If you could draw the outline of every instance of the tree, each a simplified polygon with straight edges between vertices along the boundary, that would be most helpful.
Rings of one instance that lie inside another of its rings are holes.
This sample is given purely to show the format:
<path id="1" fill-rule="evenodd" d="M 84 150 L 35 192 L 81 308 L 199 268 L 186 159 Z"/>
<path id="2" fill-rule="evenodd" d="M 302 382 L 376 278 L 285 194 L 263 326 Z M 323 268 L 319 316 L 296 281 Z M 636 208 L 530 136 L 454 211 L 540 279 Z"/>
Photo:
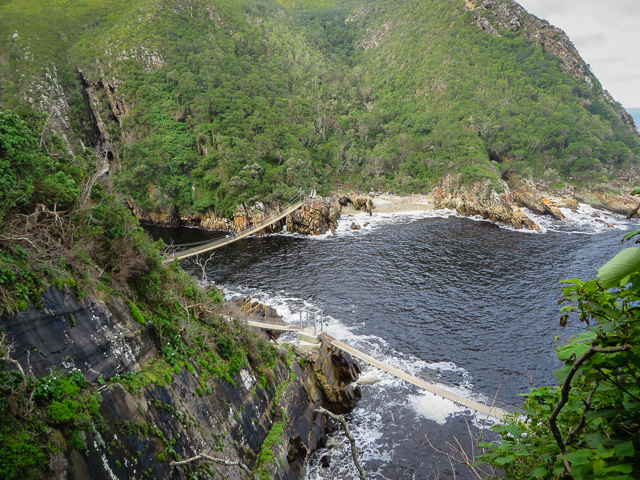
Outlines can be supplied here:
<path id="1" fill-rule="evenodd" d="M 500 444 L 484 443 L 479 446 L 487 449 L 481 457 L 481 462 L 500 467 L 508 478 L 640 479 L 640 391 L 640 247 L 631 247 L 622 251 L 598 270 L 598 278 L 586 281 L 569 280 L 563 290 L 564 302 L 571 303 L 562 308 L 561 325 L 565 325 L 574 314 L 587 326 L 586 331 L 575 336 L 565 345 L 558 349 L 558 358 L 566 364 L 556 372 L 559 386 L 532 389 L 525 397 L 524 415 L 513 414 L 504 424 L 492 427 L 501 437 Z M 640 230 L 626 235 L 626 240 L 640 234 Z"/>
<path id="2" fill-rule="evenodd" d="M 51 158 L 39 152 L 37 139 L 26 124 L 13 111 L 0 111 L 0 220 L 9 210 L 23 208 L 30 204 L 38 202 L 45 204 L 64 203 L 70 203 L 75 199 L 79 192 L 75 182 L 64 170 L 63 166 Z"/>

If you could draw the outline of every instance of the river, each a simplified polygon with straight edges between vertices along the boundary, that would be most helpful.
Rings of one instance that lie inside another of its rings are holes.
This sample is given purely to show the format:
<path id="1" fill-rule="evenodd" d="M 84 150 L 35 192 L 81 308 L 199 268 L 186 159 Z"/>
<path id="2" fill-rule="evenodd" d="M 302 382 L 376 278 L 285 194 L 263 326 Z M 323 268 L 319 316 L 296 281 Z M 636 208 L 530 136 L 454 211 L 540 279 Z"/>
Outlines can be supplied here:
<path id="1" fill-rule="evenodd" d="M 552 371 L 559 366 L 553 345 L 581 329 L 575 322 L 567 328 L 560 327 L 557 301 L 561 298 L 561 279 L 594 277 L 597 269 L 620 250 L 622 233 L 632 225 L 623 218 L 582 206 L 578 214 L 565 210 L 566 223 L 531 215 L 542 228 L 542 233 L 516 231 L 477 219 L 460 218 L 448 212 L 415 212 L 343 216 L 336 236 L 306 237 L 284 233 L 244 239 L 215 251 L 207 266 L 207 277 L 224 289 L 227 296 L 249 295 L 278 309 L 286 321 L 295 321 L 299 309 L 304 305 L 322 308 L 328 317 L 328 333 L 383 361 L 419 377 L 438 382 L 460 394 L 477 399 L 497 399 L 498 403 L 515 406 L 530 386 L 555 385 Z M 363 465 L 370 479 L 409 479 L 454 478 L 447 458 L 436 454 L 426 439 L 442 450 L 454 435 L 467 442 L 466 418 L 454 403 L 437 398 L 372 367 L 364 366 L 363 398 L 349 420 L 360 449 Z M 312 456 L 307 479 L 356 478 L 343 437 L 336 436 L 333 447 Z M 193 229 L 164 229 L 147 227 L 151 234 L 176 244 L 193 242 L 221 235 Z M 187 259 L 180 262 L 184 269 L 200 277 L 202 269 Z M 319 467 L 319 456 L 329 454 L 333 460 L 328 468 Z M 457 478 L 470 478 L 462 468 L 456 470 Z M 349 230 L 352 221 L 364 226 L 359 230 Z"/>

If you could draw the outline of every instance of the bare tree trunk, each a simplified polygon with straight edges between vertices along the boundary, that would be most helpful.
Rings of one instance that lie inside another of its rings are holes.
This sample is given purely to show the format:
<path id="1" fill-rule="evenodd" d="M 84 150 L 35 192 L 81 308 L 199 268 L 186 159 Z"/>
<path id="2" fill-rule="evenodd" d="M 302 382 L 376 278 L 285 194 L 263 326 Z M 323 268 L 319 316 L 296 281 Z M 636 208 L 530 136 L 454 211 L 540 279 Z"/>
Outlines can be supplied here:
<path id="1" fill-rule="evenodd" d="M 352 458 L 354 462 L 356 468 L 359 474 L 360 480 L 365 480 L 365 473 L 359 463 L 357 454 L 357 450 L 355 440 L 351 434 L 348 428 L 346 421 L 342 415 L 337 415 L 323 408 L 319 408 L 315 410 L 315 413 L 323 414 L 328 416 L 334 420 L 342 424 L 345 434 L 349 441 L 351 446 L 351 450 Z"/>
<path id="2" fill-rule="evenodd" d="M 172 461 L 169 465 L 173 467 L 176 466 L 184 465 L 201 459 L 228 466 L 237 466 L 241 468 L 245 473 L 251 477 L 253 477 L 250 469 L 245 465 L 243 463 L 231 461 L 226 459 L 215 458 L 205 454 L 200 454 L 186 460 L 178 461 Z"/>

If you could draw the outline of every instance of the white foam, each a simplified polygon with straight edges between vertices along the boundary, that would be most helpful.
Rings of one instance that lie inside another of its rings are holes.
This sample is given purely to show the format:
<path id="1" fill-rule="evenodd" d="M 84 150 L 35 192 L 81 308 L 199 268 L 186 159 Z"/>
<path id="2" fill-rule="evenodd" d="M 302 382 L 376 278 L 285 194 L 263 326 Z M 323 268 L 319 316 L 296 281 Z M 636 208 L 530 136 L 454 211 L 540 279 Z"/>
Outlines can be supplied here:
<path id="1" fill-rule="evenodd" d="M 363 464 L 386 464 L 394 459 L 394 450 L 382 439 L 386 426 L 383 415 L 392 417 L 401 409 L 442 425 L 454 416 L 467 414 L 469 410 L 432 393 L 419 390 L 396 377 L 373 366 L 362 362 L 361 378 L 367 382 L 365 395 L 377 398 L 382 409 L 376 412 L 357 407 L 350 415 L 349 427 L 357 442 L 360 459 Z M 429 362 L 391 348 L 385 339 L 372 335 L 365 335 L 358 332 L 362 325 L 348 327 L 339 319 L 329 316 L 325 316 L 325 330 L 338 339 L 387 364 L 420 378 L 427 378 L 442 388 L 459 395 L 483 402 L 486 398 L 474 392 L 472 375 L 464 369 L 452 362 Z M 311 462 L 305 478 L 309 480 L 332 478 L 357 478 L 357 473 L 350 458 L 350 447 L 341 433 L 336 433 L 331 448 L 322 450 L 314 454 L 315 462 Z M 282 290 L 276 293 L 269 293 L 243 286 L 235 286 L 231 288 L 223 288 L 226 297 L 230 299 L 248 295 L 262 303 L 275 309 L 286 323 L 298 325 L 300 308 L 318 307 L 313 303 Z M 332 465 L 327 472 L 317 463 L 322 455 L 331 455 Z M 454 378 L 456 386 L 437 381 L 444 373 L 449 379 Z M 297 341 L 295 334 L 286 334 L 282 339 L 293 343 Z M 481 429 L 484 425 L 477 416 L 473 423 Z"/>
<path id="2" fill-rule="evenodd" d="M 567 220 L 561 221 L 547 215 L 537 215 L 525 208 L 522 208 L 523 212 L 535 223 L 540 227 L 541 233 L 554 232 L 568 234 L 580 234 L 593 235 L 601 233 L 611 229 L 615 229 L 625 231 L 632 225 L 637 222 L 627 220 L 623 215 L 621 215 L 596 209 L 586 204 L 579 204 L 577 211 L 573 211 L 564 207 L 560 209 Z"/>
<path id="3" fill-rule="evenodd" d="M 424 391 L 419 394 L 408 396 L 409 403 L 413 410 L 420 415 L 443 426 L 452 415 L 463 412 L 463 409 L 454 403 L 448 400 L 429 392 Z"/>

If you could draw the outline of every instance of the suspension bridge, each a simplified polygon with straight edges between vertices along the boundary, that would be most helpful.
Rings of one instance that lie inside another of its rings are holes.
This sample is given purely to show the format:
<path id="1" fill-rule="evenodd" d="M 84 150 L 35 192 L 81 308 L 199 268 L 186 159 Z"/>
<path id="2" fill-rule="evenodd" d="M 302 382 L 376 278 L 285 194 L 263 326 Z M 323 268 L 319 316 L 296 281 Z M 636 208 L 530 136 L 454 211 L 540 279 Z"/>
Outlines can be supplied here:
<path id="1" fill-rule="evenodd" d="M 284 218 L 307 203 L 308 199 L 315 197 L 315 191 L 314 189 L 308 197 L 303 190 L 286 204 L 260 222 L 236 233 L 236 234 L 205 243 L 199 242 L 192 244 L 180 245 L 182 246 L 197 245 L 187 249 L 167 255 L 163 261 L 166 263 L 178 259 L 183 259 L 216 249 L 229 244 L 256 233 Z"/>
<path id="2" fill-rule="evenodd" d="M 248 325 L 257 328 L 272 330 L 296 332 L 302 348 L 311 349 L 319 348 L 320 344 L 324 341 L 353 356 L 382 370 L 400 379 L 448 400 L 494 419 L 501 420 L 508 412 L 492 405 L 488 405 L 460 395 L 407 373 L 378 360 L 331 336 L 324 329 L 324 318 L 321 310 L 314 308 L 303 308 L 300 312 L 300 325 L 282 325 L 252 321 L 247 321 Z M 315 197 L 315 190 L 308 196 L 302 191 L 276 212 L 270 215 L 257 224 L 249 227 L 231 236 L 224 237 L 211 242 L 181 245 L 192 247 L 185 250 L 173 253 L 165 258 L 165 262 L 191 257 L 229 244 L 256 233 L 282 219 L 307 203 L 308 199 Z M 303 321 L 303 312 L 306 316 L 306 322 Z"/>
<path id="3" fill-rule="evenodd" d="M 496 420 L 502 420 L 509 412 L 493 405 L 488 405 L 460 395 L 437 385 L 414 376 L 376 359 L 349 345 L 333 337 L 324 331 L 324 318 L 321 310 L 304 308 L 300 313 L 300 325 L 281 325 L 251 321 L 247 324 L 256 328 L 296 332 L 300 342 L 300 347 L 310 349 L 319 348 L 322 341 L 326 342 L 349 354 L 394 376 L 440 397 L 447 399 L 458 405 Z M 306 321 L 303 320 L 303 313 L 306 313 Z"/>

